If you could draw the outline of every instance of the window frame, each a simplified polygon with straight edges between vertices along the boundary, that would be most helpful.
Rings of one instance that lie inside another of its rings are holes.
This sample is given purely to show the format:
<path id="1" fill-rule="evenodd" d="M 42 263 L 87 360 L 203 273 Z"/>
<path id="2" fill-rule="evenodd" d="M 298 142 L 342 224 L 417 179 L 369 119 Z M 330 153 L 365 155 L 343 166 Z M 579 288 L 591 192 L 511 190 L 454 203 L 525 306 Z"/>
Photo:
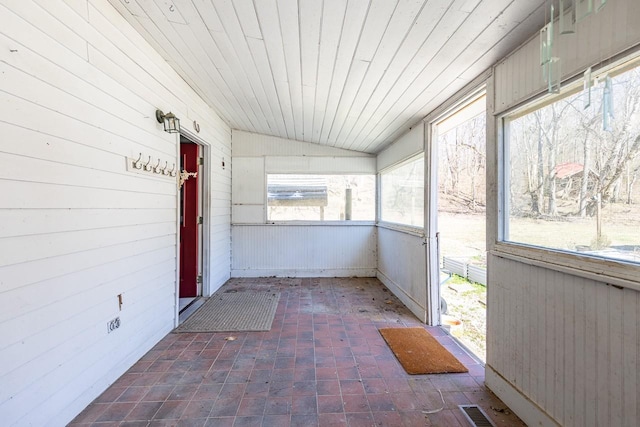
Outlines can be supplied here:
<path id="1" fill-rule="evenodd" d="M 378 185 L 375 173 L 356 172 L 342 173 L 328 173 L 306 172 L 265 172 L 264 179 L 264 211 L 265 225 L 276 225 L 287 226 L 287 225 L 300 226 L 376 226 L 376 213 Z M 269 175 L 303 175 L 326 176 L 371 176 L 374 180 L 374 197 L 373 220 L 280 220 L 269 220 L 268 179 Z"/>
<path id="2" fill-rule="evenodd" d="M 496 148 L 496 172 L 495 181 L 497 188 L 497 206 L 494 207 L 497 221 L 497 228 L 493 237 L 493 242 L 487 249 L 492 255 L 581 277 L 614 286 L 640 291 L 640 264 L 618 259 L 572 251 L 506 240 L 509 224 L 509 165 L 508 122 L 528 112 L 536 110 L 580 91 L 582 83 L 582 73 L 566 82 L 563 82 L 564 86 L 559 94 L 541 93 L 528 98 L 516 106 L 494 116 L 494 121 Z M 607 74 L 615 75 L 640 66 L 640 49 L 635 52 L 605 66 L 593 67 L 592 74 L 593 78 Z"/>
<path id="3" fill-rule="evenodd" d="M 409 234 L 415 235 L 420 237 L 424 237 L 426 227 L 424 225 L 424 215 L 426 207 L 426 200 L 423 200 L 423 227 L 413 225 L 385 220 L 382 219 L 383 201 L 383 192 L 382 178 L 383 174 L 391 172 L 418 160 L 421 159 L 424 165 L 426 154 L 423 150 L 383 169 L 378 172 L 378 200 L 377 225 L 380 227 L 392 230 L 400 231 Z M 426 197 L 426 190 L 424 180 L 426 173 L 423 176 L 423 192 Z"/>

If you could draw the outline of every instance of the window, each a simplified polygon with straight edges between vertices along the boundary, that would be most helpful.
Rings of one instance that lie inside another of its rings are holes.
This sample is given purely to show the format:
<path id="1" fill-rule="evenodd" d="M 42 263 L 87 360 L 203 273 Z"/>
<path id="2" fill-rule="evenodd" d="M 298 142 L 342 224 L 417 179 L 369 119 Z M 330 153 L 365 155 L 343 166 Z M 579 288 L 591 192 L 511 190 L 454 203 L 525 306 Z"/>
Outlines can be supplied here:
<path id="1" fill-rule="evenodd" d="M 283 174 L 268 174 L 267 179 L 267 190 L 268 220 L 275 221 L 323 221 L 356 220 L 371 221 L 375 220 L 375 175 L 305 175 Z"/>
<path id="2" fill-rule="evenodd" d="M 640 68 L 637 61 L 598 77 L 591 89 L 590 106 L 586 106 L 587 92 L 582 90 L 582 83 L 562 94 L 504 117 L 505 179 L 504 199 L 505 211 L 503 240 L 604 258 L 640 263 L 640 182 L 640 118 Z M 607 102 L 613 107 L 613 116 L 607 112 Z"/>
<path id="3" fill-rule="evenodd" d="M 381 219 L 386 222 L 394 223 L 418 227 L 423 227 L 424 223 L 424 155 L 414 158 L 403 164 L 381 174 Z"/>

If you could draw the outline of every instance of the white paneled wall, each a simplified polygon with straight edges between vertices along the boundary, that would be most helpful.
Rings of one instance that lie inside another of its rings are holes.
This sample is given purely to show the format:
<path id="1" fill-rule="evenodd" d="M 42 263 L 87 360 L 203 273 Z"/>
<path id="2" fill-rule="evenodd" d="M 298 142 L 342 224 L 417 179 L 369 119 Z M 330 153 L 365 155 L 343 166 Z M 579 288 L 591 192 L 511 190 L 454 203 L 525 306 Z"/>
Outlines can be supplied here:
<path id="1" fill-rule="evenodd" d="M 384 150 L 377 154 L 377 170 L 380 171 L 403 161 L 424 151 L 425 141 L 425 126 L 421 123 L 420 123 Z"/>
<path id="2" fill-rule="evenodd" d="M 639 387 L 640 381 L 640 292 L 626 289 L 494 256 L 491 261 L 488 294 L 487 344 L 488 350 L 488 385 L 500 389 L 500 381 L 505 380 L 562 426 L 637 426 L 640 419 Z M 509 393 L 501 397 L 509 405 Z"/>
<path id="3" fill-rule="evenodd" d="M 232 275 L 236 277 L 266 277 L 270 276 L 321 277 L 375 277 L 377 264 L 376 227 L 372 225 L 321 225 L 234 225 L 232 233 L 232 250 L 233 256 Z"/>
<path id="4" fill-rule="evenodd" d="M 426 252 L 423 244 L 424 238 L 417 232 L 408 232 L 398 227 L 379 226 L 378 231 L 378 277 L 421 321 L 426 322 L 427 300 L 427 289 Z M 424 151 L 424 126 L 421 124 L 416 126 L 377 155 L 377 170 L 381 171 L 399 163 Z"/>
<path id="5" fill-rule="evenodd" d="M 378 278 L 422 321 L 426 323 L 427 301 L 426 253 L 423 244 L 423 237 L 402 231 L 382 227 L 378 227 Z"/>
<path id="6" fill-rule="evenodd" d="M 640 2 L 633 0 L 618 0 L 609 2 L 598 14 L 592 14 L 576 24 L 576 33 L 559 36 L 557 21 L 555 27 L 556 31 L 554 56 L 561 58 L 561 68 L 564 78 L 581 74 L 590 66 L 608 63 L 609 58 L 626 50 L 640 42 Z M 542 72 L 539 64 L 540 54 L 539 36 L 535 36 L 528 42 L 512 53 L 494 68 L 496 86 L 495 97 L 495 112 L 501 112 L 529 98 L 532 94 L 544 91 L 546 86 L 542 79 Z"/>
<path id="7" fill-rule="evenodd" d="M 156 108 L 176 113 L 186 127 L 196 119 L 215 165 L 211 169 L 211 194 L 204 199 L 210 206 L 209 231 L 210 289 L 216 289 L 230 276 L 230 163 L 223 171 L 218 159 L 231 157 L 230 129 L 120 15 L 110 4 L 101 0 L 78 1 L 68 0 L 1 0 L 0 9 L 0 231 L 0 424 L 7 426 L 59 426 L 67 423 L 174 326 L 176 301 L 176 275 L 177 185 L 174 177 L 127 171 L 126 157 L 146 156 L 176 164 L 177 136 L 164 133 L 153 115 Z M 121 328 L 107 334 L 107 322 L 119 316 Z"/>
<path id="8" fill-rule="evenodd" d="M 495 172 L 499 164 L 497 120 L 488 122 L 488 195 L 489 242 L 488 273 L 487 385 L 530 425 L 600 426 L 640 426 L 640 404 L 638 398 L 640 351 L 640 295 L 637 291 L 587 279 L 580 271 L 510 256 L 495 247 L 498 222 L 498 176 Z M 607 65 L 614 57 L 640 44 L 640 2 L 633 0 L 608 1 L 604 9 L 578 23 L 576 35 L 561 36 L 555 55 L 561 57 L 563 76 L 567 78 L 580 74 L 589 66 Z M 488 90 L 489 114 L 496 115 L 544 91 L 539 62 L 539 37 L 535 36 L 496 66 Z M 562 264 L 562 257 L 552 262 Z M 601 266 L 604 275 L 607 270 L 606 266 Z"/>
<path id="9" fill-rule="evenodd" d="M 289 224 L 267 224 L 266 177 L 268 173 L 323 174 L 376 174 L 376 159 L 374 155 L 269 136 L 233 130 L 233 161 L 232 222 L 232 276 L 239 277 L 292 276 L 303 276 L 372 277 L 376 275 L 377 252 L 375 224 L 322 223 Z"/>

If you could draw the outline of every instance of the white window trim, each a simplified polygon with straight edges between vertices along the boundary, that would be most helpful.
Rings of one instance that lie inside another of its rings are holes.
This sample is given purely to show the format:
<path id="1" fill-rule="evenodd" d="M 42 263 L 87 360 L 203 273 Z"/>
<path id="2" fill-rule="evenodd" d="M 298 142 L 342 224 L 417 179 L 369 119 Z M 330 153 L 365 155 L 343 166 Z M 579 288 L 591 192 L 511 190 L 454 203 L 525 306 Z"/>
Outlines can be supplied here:
<path id="1" fill-rule="evenodd" d="M 622 287 L 640 291 L 640 264 L 633 263 L 613 258 L 608 258 L 554 248 L 536 246 L 524 243 L 505 240 L 508 230 L 508 215 L 506 194 L 508 190 L 509 182 L 507 173 L 509 148 L 506 142 L 505 121 L 515 112 L 543 102 L 551 97 L 545 94 L 532 97 L 515 107 L 501 113 L 494 117 L 497 145 L 497 183 L 498 197 L 496 210 L 497 218 L 497 232 L 494 240 L 488 247 L 488 252 L 495 256 L 581 277 L 610 285 Z M 593 76 L 603 74 L 628 62 L 640 57 L 640 52 L 636 50 L 635 54 L 626 56 L 621 60 L 593 70 Z M 568 83 L 566 89 L 562 91 L 561 96 L 566 96 L 567 91 L 571 91 L 578 83 L 574 81 Z"/>
<path id="2" fill-rule="evenodd" d="M 264 189 L 264 210 L 263 215 L 264 219 L 264 223 L 260 224 L 244 224 L 238 223 L 233 225 L 294 225 L 314 226 L 331 225 L 346 226 L 353 225 L 357 226 L 376 225 L 377 205 L 378 182 L 376 173 L 364 172 L 334 173 L 302 172 L 271 172 L 264 173 L 265 186 Z M 373 176 L 374 180 L 374 219 L 370 220 L 273 220 L 269 219 L 268 184 L 268 179 L 269 175 L 304 175 L 327 176 Z"/>
<path id="3" fill-rule="evenodd" d="M 404 223 L 399 223 L 382 219 L 382 175 L 390 172 L 418 160 L 422 157 L 424 161 L 425 153 L 426 152 L 422 151 L 421 152 L 413 155 L 385 168 L 379 171 L 377 181 L 378 187 L 377 191 L 378 195 L 377 206 L 378 206 L 377 213 L 378 216 L 377 225 L 386 229 L 398 231 L 417 236 L 424 237 L 424 233 L 425 227 L 416 226 Z M 423 213 L 425 208 L 423 205 Z"/>
<path id="4" fill-rule="evenodd" d="M 377 225 L 378 227 L 411 235 L 423 238 L 425 237 L 424 228 L 412 226 L 404 224 L 384 221 L 378 221 Z"/>

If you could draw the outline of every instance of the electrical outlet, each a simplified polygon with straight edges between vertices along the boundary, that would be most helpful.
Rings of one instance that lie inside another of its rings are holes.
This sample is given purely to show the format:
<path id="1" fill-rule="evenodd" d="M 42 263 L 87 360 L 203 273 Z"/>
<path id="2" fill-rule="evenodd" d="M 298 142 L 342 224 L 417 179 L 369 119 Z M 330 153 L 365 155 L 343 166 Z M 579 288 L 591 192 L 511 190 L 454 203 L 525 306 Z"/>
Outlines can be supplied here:
<path id="1" fill-rule="evenodd" d="M 110 333 L 115 330 L 119 328 L 121 323 L 119 317 L 116 317 L 116 318 L 112 320 L 107 323 L 107 327 L 108 333 Z"/>

